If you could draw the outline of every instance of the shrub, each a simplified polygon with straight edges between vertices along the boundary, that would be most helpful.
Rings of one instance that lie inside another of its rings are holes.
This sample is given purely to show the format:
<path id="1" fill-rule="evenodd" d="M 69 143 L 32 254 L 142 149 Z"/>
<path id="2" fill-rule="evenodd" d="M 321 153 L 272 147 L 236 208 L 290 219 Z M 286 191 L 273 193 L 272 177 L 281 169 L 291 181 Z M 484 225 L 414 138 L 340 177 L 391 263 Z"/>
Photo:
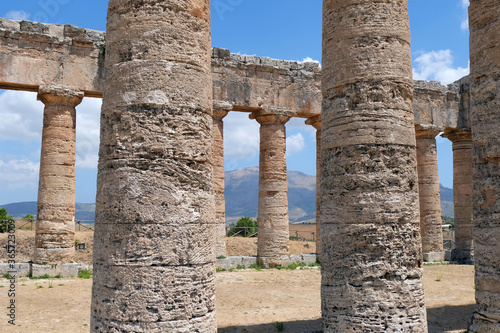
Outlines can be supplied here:
<path id="1" fill-rule="evenodd" d="M 231 229 L 227 232 L 229 237 L 233 236 L 248 237 L 257 237 L 258 225 L 257 221 L 254 220 L 249 217 L 242 217 L 237 221 L 236 225 L 232 224 L 230 225 Z"/>
<path id="2" fill-rule="evenodd" d="M 78 276 L 79 278 L 88 279 L 92 276 L 92 272 L 91 270 L 83 269 L 78 272 Z"/>

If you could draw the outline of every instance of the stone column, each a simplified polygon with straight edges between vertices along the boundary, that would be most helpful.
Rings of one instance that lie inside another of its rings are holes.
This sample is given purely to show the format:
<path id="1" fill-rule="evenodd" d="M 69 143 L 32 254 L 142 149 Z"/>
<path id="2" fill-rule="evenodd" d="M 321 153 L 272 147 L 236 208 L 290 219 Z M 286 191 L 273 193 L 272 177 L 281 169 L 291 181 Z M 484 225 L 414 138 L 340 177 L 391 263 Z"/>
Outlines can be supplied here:
<path id="1" fill-rule="evenodd" d="M 94 274 L 91 315 L 91 332 L 216 332 L 215 307 L 215 224 L 212 158 L 213 143 L 210 20 L 210 0 L 175 1 L 171 0 L 109 0 L 107 24 L 104 95 L 101 118 L 101 134 L 97 186 L 93 268 Z"/>
<path id="2" fill-rule="evenodd" d="M 476 295 L 477 306 L 470 332 L 500 332 L 500 196 L 500 138 L 499 134 L 500 122 L 499 112 L 500 106 L 500 2 L 496 0 L 474 0 L 470 2 L 469 13 L 470 37 L 471 93 L 472 100 L 471 113 L 471 127 L 473 139 L 473 190 L 474 252 Z"/>
<path id="3" fill-rule="evenodd" d="M 433 127 L 424 127 L 418 124 L 416 127 L 417 162 L 420 210 L 420 227 L 422 242 L 423 259 L 427 262 L 444 261 L 445 258 L 444 253 L 442 227 L 440 189 L 436 143 L 435 137 L 440 133 L 440 129 Z"/>
<path id="4" fill-rule="evenodd" d="M 451 260 L 463 264 L 473 264 L 473 210 L 472 191 L 473 187 L 472 152 L 472 133 L 468 130 L 454 130 L 445 133 L 443 137 L 448 138 L 453 144 L 453 183 L 454 205 L 455 235 L 455 247 L 452 251 L 451 256 Z"/>
<path id="5" fill-rule="evenodd" d="M 283 259 L 289 255 L 289 225 L 287 191 L 286 142 L 286 122 L 291 118 L 281 113 L 268 113 L 264 111 L 251 114 L 251 118 L 256 119 L 260 126 L 259 190 L 258 209 L 258 260 L 260 264 L 270 268 L 281 264 Z"/>
<path id="6" fill-rule="evenodd" d="M 316 135 L 316 183 L 316 232 L 316 253 L 319 261 L 321 255 L 320 224 L 320 208 L 321 192 L 320 188 L 321 160 L 321 116 L 319 115 L 307 119 L 306 122 L 307 125 L 311 125 L 317 130 Z"/>
<path id="7" fill-rule="evenodd" d="M 413 88 L 407 1 L 337 0 L 323 0 L 323 53 L 322 80 L 323 106 L 321 116 L 321 205 L 320 210 L 322 253 L 322 311 L 324 332 L 427 332 L 427 326 L 422 275 L 422 258 L 420 233 L 414 116 L 412 104 Z"/>
<path id="8" fill-rule="evenodd" d="M 215 228 L 216 240 L 216 257 L 223 256 L 227 256 L 225 239 L 226 235 L 225 210 L 225 200 L 224 191 L 225 187 L 224 174 L 224 150 L 223 127 L 223 119 L 228 113 L 231 107 L 231 106 L 219 103 L 214 103 L 213 118 L 213 172 L 215 196 L 215 214 L 216 224 Z"/>
<path id="9" fill-rule="evenodd" d="M 39 88 L 38 99 L 45 104 L 43 122 L 42 140 L 38 194 L 34 262 L 39 263 L 43 262 L 52 264 L 73 262 L 75 247 L 75 225 L 74 221 L 75 209 L 75 159 L 76 137 L 76 112 L 75 107 L 80 104 L 84 95 L 83 93 L 57 87 L 47 87 L 43 86 Z"/>

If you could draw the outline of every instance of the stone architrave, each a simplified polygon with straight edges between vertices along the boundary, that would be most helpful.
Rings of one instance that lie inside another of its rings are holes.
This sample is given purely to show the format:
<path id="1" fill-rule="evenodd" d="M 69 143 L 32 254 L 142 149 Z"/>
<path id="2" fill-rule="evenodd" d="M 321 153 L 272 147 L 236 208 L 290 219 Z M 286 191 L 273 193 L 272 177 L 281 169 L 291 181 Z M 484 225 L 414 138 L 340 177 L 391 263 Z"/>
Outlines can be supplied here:
<path id="1" fill-rule="evenodd" d="M 226 235 L 225 210 L 225 197 L 224 192 L 225 188 L 224 169 L 224 150 L 223 127 L 223 119 L 231 109 L 231 105 L 227 103 L 214 103 L 213 112 L 213 172 L 215 196 L 215 214 L 216 224 L 215 228 L 216 240 L 216 257 L 227 256 L 225 239 Z"/>
<path id="2" fill-rule="evenodd" d="M 472 152 L 472 134 L 470 130 L 453 130 L 451 131 L 446 131 L 443 137 L 447 138 L 452 141 L 453 153 L 453 186 L 454 204 L 455 236 L 455 247 L 452 251 L 451 256 L 451 260 L 462 264 L 473 264 L 474 257 L 473 252 L 473 210 L 472 191 L 473 187 Z"/>
<path id="3" fill-rule="evenodd" d="M 213 139 L 212 128 L 212 96 L 210 34 L 210 0 L 175 1 L 171 0 L 110 0 L 108 11 L 105 69 L 106 73 L 101 121 L 101 134 L 97 186 L 93 268 L 94 272 L 91 314 L 91 332 L 216 332 L 215 307 L 215 224 L 212 158 Z"/>
<path id="4" fill-rule="evenodd" d="M 469 13 L 470 37 L 471 97 L 471 126 L 473 142 L 473 214 L 474 228 L 473 232 L 475 273 L 476 299 L 478 304 L 470 331 L 479 333 L 488 332 L 500 332 L 500 173 L 500 138 L 499 134 L 500 124 L 499 112 L 500 108 L 500 2 L 496 0 L 474 0 L 470 2 Z"/>
<path id="5" fill-rule="evenodd" d="M 258 210 L 258 243 L 257 254 L 259 263 L 267 267 L 274 267 L 281 264 L 284 258 L 289 256 L 289 224 L 287 190 L 286 141 L 286 123 L 291 118 L 277 111 L 262 111 L 252 113 L 250 117 L 256 120 L 260 125 L 259 187 Z"/>
<path id="6" fill-rule="evenodd" d="M 445 257 L 444 253 L 443 240 L 441 210 L 440 189 L 436 143 L 435 137 L 441 132 L 440 128 L 417 125 L 416 130 L 417 158 L 418 181 L 420 209 L 420 225 L 422 244 L 423 259 L 427 262 L 444 261 Z"/>
<path id="7" fill-rule="evenodd" d="M 75 223 L 74 219 L 75 211 L 75 166 L 76 132 L 76 112 L 75 107 L 82 102 L 84 93 L 58 87 L 40 86 L 37 99 L 45 104 L 44 112 L 38 194 L 34 262 L 54 264 L 72 262 L 74 258 L 75 246 Z"/>
<path id="8" fill-rule="evenodd" d="M 321 114 L 321 206 L 320 210 L 322 253 L 322 306 L 323 332 L 426 332 L 427 326 L 422 274 L 422 258 L 419 219 L 418 187 L 414 119 L 412 103 L 413 88 L 407 1 L 337 0 L 324 0 L 323 5 L 323 50 L 322 79 L 323 107 Z"/>
<path id="9" fill-rule="evenodd" d="M 321 154 L 321 116 L 319 115 L 307 119 L 306 122 L 307 125 L 311 125 L 317 130 L 316 135 L 316 148 L 317 152 L 316 157 L 316 215 L 316 253 L 318 257 L 318 260 L 320 260 L 321 252 L 320 227 L 320 204 L 321 196 L 320 192 Z"/>

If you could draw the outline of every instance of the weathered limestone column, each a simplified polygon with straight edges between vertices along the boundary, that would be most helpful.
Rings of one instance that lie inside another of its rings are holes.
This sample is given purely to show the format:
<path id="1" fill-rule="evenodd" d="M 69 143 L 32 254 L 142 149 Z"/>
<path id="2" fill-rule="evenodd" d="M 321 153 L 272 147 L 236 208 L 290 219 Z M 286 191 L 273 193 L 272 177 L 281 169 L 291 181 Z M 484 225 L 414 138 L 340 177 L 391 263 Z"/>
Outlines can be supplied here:
<path id="1" fill-rule="evenodd" d="M 478 305 L 470 332 L 500 332 L 500 196 L 500 138 L 499 134 L 500 122 L 499 112 L 500 108 L 500 2 L 496 0 L 474 0 L 470 2 L 469 12 L 470 36 L 471 94 L 472 99 L 471 116 L 471 127 L 473 139 L 473 191 L 474 251 L 476 294 L 476 300 Z"/>
<path id="2" fill-rule="evenodd" d="M 438 165 L 436 143 L 435 137 L 440 133 L 440 128 L 426 127 L 416 125 L 417 162 L 420 210 L 420 225 L 422 244 L 423 259 L 427 262 L 444 261 L 445 257 L 443 243 L 440 191 L 440 187 L 438 171 Z"/>
<path id="3" fill-rule="evenodd" d="M 316 148 L 317 152 L 316 157 L 316 210 L 316 253 L 318 257 L 318 260 L 320 260 L 321 253 L 320 224 L 320 208 L 321 192 L 320 188 L 321 160 L 321 115 L 306 119 L 306 124 L 311 125 L 317 130 L 316 135 Z"/>
<path id="4" fill-rule="evenodd" d="M 321 115 L 322 128 L 321 157 L 321 184 L 322 302 L 323 332 L 426 332 L 427 328 L 422 277 L 422 258 L 419 219 L 418 186 L 416 158 L 416 145 L 412 102 L 413 88 L 407 1 L 337 0 L 323 0 L 323 54 L 322 77 L 323 108 Z"/>
<path id="5" fill-rule="evenodd" d="M 216 240 L 216 257 L 223 256 L 227 256 L 225 239 L 226 235 L 225 212 L 225 200 L 224 191 L 225 187 L 224 174 L 224 150 L 223 127 L 223 119 L 228 113 L 232 106 L 222 103 L 214 103 L 213 116 L 213 172 L 215 196 L 215 214 L 216 224 L 215 228 Z"/>
<path id="6" fill-rule="evenodd" d="M 105 67 L 106 81 L 104 85 L 97 187 L 93 269 L 94 274 L 91 315 L 91 332 L 216 332 L 215 309 L 215 224 L 212 158 L 213 140 L 210 23 L 210 0 L 175 1 L 171 0 L 110 0 L 108 12 Z"/>
<path id="7" fill-rule="evenodd" d="M 260 126 L 259 190 L 258 209 L 258 260 L 260 264 L 269 267 L 281 265 L 283 258 L 289 256 L 289 224 L 287 190 L 286 143 L 286 123 L 291 118 L 281 113 L 269 113 L 262 111 L 251 114 L 251 118 L 256 119 Z"/>
<path id="8" fill-rule="evenodd" d="M 453 144 L 453 183 L 454 205 L 455 235 L 455 247 L 452 251 L 451 256 L 451 260 L 463 264 L 472 264 L 474 259 L 473 252 L 473 210 L 472 191 L 473 187 L 472 148 L 472 135 L 470 131 L 466 130 L 455 130 L 444 133 L 443 137 L 448 138 Z"/>
<path id="9" fill-rule="evenodd" d="M 76 132 L 76 112 L 75 107 L 80 104 L 84 95 L 84 93 L 56 87 L 49 87 L 43 86 L 39 88 L 38 99 L 45 104 L 44 112 L 38 194 L 34 262 L 55 264 L 73 262 L 75 247 L 75 225 L 74 221 L 75 209 L 75 166 Z"/>

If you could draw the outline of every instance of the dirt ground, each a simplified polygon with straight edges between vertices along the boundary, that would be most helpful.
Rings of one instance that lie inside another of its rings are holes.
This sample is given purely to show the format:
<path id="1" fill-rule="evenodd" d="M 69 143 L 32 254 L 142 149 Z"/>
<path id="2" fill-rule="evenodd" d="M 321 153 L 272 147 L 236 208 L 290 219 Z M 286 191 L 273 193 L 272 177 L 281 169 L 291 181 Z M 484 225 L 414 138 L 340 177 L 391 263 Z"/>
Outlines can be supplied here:
<path id="1" fill-rule="evenodd" d="M 216 278 L 217 319 L 220 332 L 278 332 L 274 326 L 278 321 L 284 324 L 284 332 L 320 331 L 321 327 L 320 289 L 321 275 L 318 268 L 292 270 L 245 270 L 217 273 Z M 43 332 L 89 332 L 90 316 L 91 279 L 56 279 L 34 280 L 24 278 L 16 280 L 16 326 L 9 325 L 5 313 L 8 302 L 9 280 L 0 277 L 0 310 L 0 332 L 24 333 Z M 429 265 L 424 267 L 424 281 L 429 328 L 429 333 L 448 332 L 464 332 L 474 310 L 474 273 L 473 266 L 448 265 Z M 255 239 L 233 239 L 228 240 L 228 252 L 232 255 L 245 255 L 256 250 Z M 23 255 L 28 259 L 34 236 L 33 232 L 17 231 L 18 251 L 22 248 L 24 253 L 18 253 L 18 262 Z M 91 263 L 91 252 L 92 232 L 77 232 L 76 239 L 87 244 L 87 250 L 78 253 L 78 261 Z M 297 253 L 315 253 L 314 242 L 292 242 L 291 249 Z M 5 236 L 0 233 L 0 261 L 4 261 L 4 253 L 1 249 L 4 245 Z"/>

